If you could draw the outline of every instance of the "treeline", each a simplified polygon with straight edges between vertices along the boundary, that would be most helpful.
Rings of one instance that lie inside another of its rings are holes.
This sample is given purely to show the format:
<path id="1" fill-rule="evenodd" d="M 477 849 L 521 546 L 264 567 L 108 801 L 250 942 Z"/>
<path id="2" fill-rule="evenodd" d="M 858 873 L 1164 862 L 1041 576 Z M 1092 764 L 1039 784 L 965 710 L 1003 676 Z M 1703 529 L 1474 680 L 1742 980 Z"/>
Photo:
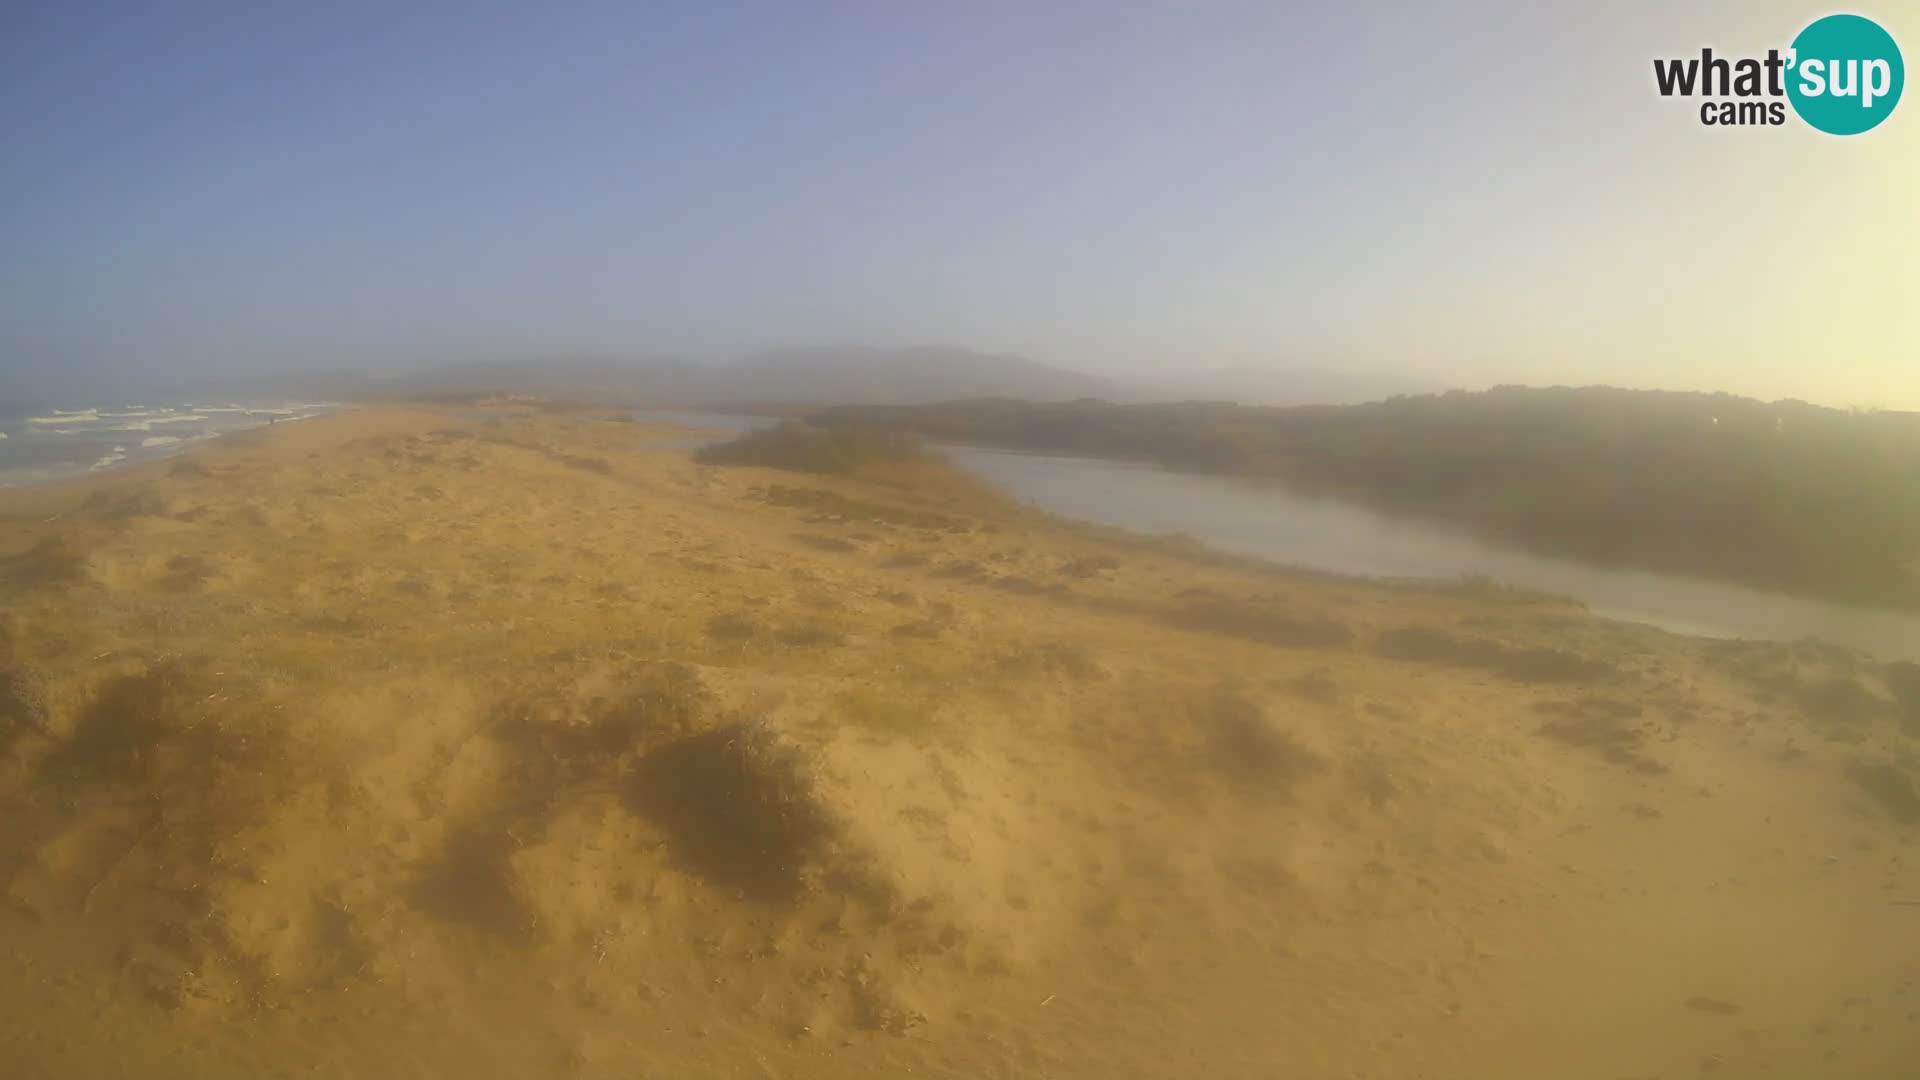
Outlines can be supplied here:
<path id="1" fill-rule="evenodd" d="M 993 400 L 918 406 L 837 408 L 813 415 L 812 422 L 825 427 L 911 430 L 933 441 L 1154 461 L 1176 469 L 1280 478 L 1301 491 L 1352 498 L 1385 510 L 1456 523 L 1487 537 L 1599 563 L 1690 574 L 1874 605 L 1920 608 L 1920 417 L 1911 414 L 1843 412 L 1794 401 L 1767 403 L 1732 396 L 1590 388 L 1508 388 L 1403 398 L 1368 405 L 1267 408 L 1202 402 L 1133 406 L 1092 401 L 1046 404 Z"/>

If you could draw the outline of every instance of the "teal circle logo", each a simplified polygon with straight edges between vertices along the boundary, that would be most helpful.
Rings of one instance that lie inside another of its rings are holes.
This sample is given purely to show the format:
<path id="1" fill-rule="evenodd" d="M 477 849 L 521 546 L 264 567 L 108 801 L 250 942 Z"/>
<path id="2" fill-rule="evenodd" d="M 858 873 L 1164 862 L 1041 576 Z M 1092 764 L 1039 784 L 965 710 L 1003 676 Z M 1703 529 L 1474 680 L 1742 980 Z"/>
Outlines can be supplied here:
<path id="1" fill-rule="evenodd" d="M 1899 101 L 1904 85 L 1904 66 L 1900 50 L 1891 35 L 1874 21 L 1857 15 L 1845 14 L 1823 17 L 1808 26 L 1793 40 L 1787 91 L 1790 102 L 1800 117 L 1814 128 L 1833 135 L 1853 135 L 1868 131 L 1884 121 Z"/>

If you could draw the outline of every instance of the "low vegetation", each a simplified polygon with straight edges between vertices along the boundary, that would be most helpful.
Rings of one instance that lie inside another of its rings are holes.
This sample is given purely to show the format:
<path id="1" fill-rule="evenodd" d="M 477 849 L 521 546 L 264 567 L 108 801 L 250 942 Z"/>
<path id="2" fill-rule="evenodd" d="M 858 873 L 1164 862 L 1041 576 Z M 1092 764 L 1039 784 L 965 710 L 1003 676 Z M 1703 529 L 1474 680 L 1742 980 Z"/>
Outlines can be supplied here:
<path id="1" fill-rule="evenodd" d="M 1539 735 L 1596 753 L 1608 761 L 1650 775 L 1662 774 L 1668 769 L 1645 752 L 1646 733 L 1641 721 L 1644 709 L 1632 703 L 1600 698 L 1589 698 L 1577 701 L 1550 701 L 1537 704 L 1536 711 L 1547 717 L 1538 730 Z"/>
<path id="2" fill-rule="evenodd" d="M 822 519 L 867 522 L 954 533 L 969 531 L 970 526 L 966 520 L 952 515 L 911 507 L 905 507 L 872 500 L 854 498 L 828 490 L 775 484 L 767 487 L 759 494 L 768 505 L 812 511 Z"/>
<path id="3" fill-rule="evenodd" d="M 694 459 L 705 464 L 758 466 L 829 475 L 853 475 L 870 466 L 922 462 L 930 459 L 919 437 L 903 431 L 864 427 L 825 429 L 791 421 L 769 428 L 749 432 L 738 439 L 701 448 Z"/>
<path id="4" fill-rule="evenodd" d="M 0 668 L 0 751 L 5 751 L 20 735 L 40 731 L 47 713 L 46 690 L 43 679 L 37 673 L 25 668 Z"/>
<path id="5" fill-rule="evenodd" d="M 815 795 L 811 767 L 804 753 L 764 724 L 745 722 L 713 729 L 668 744 L 642 758 L 633 779 L 631 798 L 635 810 L 665 827 L 680 859 L 691 869 L 709 879 L 759 899 L 788 899 L 801 888 L 803 871 L 822 854 L 837 830 L 834 821 Z"/>
<path id="6" fill-rule="evenodd" d="M 1898 662 L 1887 665 L 1886 678 L 1888 689 L 1893 693 L 1896 706 L 1902 725 L 1909 734 L 1920 736 L 1920 664 L 1909 662 Z"/>
<path id="7" fill-rule="evenodd" d="M 1910 414 L 1852 414 L 1793 401 L 1766 403 L 1727 395 L 1509 386 L 1491 391 L 1399 398 L 1369 405 L 1262 408 L 1203 402 L 1126 407 L 1092 400 L 1040 405 L 997 400 L 922 406 L 840 408 L 816 414 L 811 422 L 842 432 L 908 428 L 932 440 L 1147 460 L 1186 470 L 1279 478 L 1308 493 L 1338 495 L 1388 510 L 1462 525 L 1479 534 L 1549 554 L 1727 580 L 1869 604 L 1920 608 L 1920 423 Z"/>
<path id="8" fill-rule="evenodd" d="M 1209 599 L 1194 602 L 1169 612 L 1163 617 L 1165 622 L 1182 628 L 1226 635 L 1278 646 L 1302 648 L 1330 648 L 1344 645 L 1352 639 L 1351 631 L 1343 625 L 1330 620 L 1298 617 L 1259 606 L 1220 599 Z"/>
<path id="9" fill-rule="evenodd" d="M 1810 719 L 1822 724 L 1856 726 L 1866 723 L 1888 711 L 1888 704 L 1861 684 L 1857 679 L 1835 676 L 1797 689 L 1792 697 Z"/>
<path id="10" fill-rule="evenodd" d="M 1920 782 L 1911 771 L 1889 761 L 1859 761 L 1849 769 L 1850 778 L 1887 812 L 1903 824 L 1920 824 Z"/>
<path id="11" fill-rule="evenodd" d="M 1484 669 L 1518 682 L 1579 682 L 1601 679 L 1612 672 L 1610 664 L 1549 647 L 1512 647 L 1493 640 L 1457 636 L 1442 630 L 1425 627 L 1406 627 L 1384 631 L 1376 638 L 1375 653 L 1390 659 Z"/>
<path id="12" fill-rule="evenodd" d="M 1327 767 L 1326 758 L 1303 742 L 1297 735 L 1279 726 L 1253 701 L 1232 689 L 1221 688 L 1200 711 L 1199 720 L 1211 739 L 1211 751 L 1220 769 L 1238 784 L 1273 794 L 1283 794 L 1290 785 Z"/>
<path id="13" fill-rule="evenodd" d="M 77 539 L 66 535 L 54 535 L 42 539 L 26 551 L 0 560 L 0 582 L 25 587 L 43 586 L 73 581 L 84 575 L 86 561 L 86 551 Z"/>

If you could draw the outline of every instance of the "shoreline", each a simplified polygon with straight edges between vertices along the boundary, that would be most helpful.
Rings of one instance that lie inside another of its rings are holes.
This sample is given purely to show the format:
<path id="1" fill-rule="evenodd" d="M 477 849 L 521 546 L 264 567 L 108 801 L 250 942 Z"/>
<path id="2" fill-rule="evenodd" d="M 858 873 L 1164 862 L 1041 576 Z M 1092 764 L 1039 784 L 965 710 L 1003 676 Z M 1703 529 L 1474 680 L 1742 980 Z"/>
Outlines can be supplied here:
<path id="1" fill-rule="evenodd" d="M 1506 388 L 1458 398 L 1420 397 L 1361 405 L 1272 409 L 1204 402 L 1134 405 L 987 401 L 818 408 L 805 419 L 818 427 L 875 426 L 913 430 L 930 441 L 963 443 L 997 451 L 1069 456 L 1116 463 L 1151 463 L 1184 475 L 1281 486 L 1295 499 L 1333 498 L 1343 505 L 1459 533 L 1485 544 L 1548 559 L 1574 560 L 1601 569 L 1682 577 L 1858 608 L 1920 616 L 1920 578 L 1907 563 L 1920 532 L 1920 504 L 1891 499 L 1917 443 L 1881 446 L 1882 429 L 1858 417 L 1801 403 L 1744 401 L 1723 426 L 1718 399 L 1699 394 L 1660 395 L 1561 388 Z M 1750 473 L 1735 468 L 1742 461 L 1770 463 Z M 1543 440 L 1539 427 L 1569 417 Z"/>
<path id="2" fill-rule="evenodd" d="M 207 464 L 253 456 L 271 459 L 295 453 L 315 452 L 357 436 L 367 425 L 365 417 L 416 411 L 404 403 L 369 403 L 352 403 L 294 421 L 259 425 L 220 433 L 192 443 L 185 443 L 163 456 L 120 464 L 112 467 L 26 485 L 0 488 L 0 556 L 18 555 L 61 529 L 71 516 L 99 496 L 160 481 L 180 464 L 208 459 Z M 317 423 L 320 427 L 310 435 L 288 436 L 301 427 Z M 331 429 L 344 424 L 352 430 L 337 438 Z M 272 438 L 263 437 L 262 432 L 273 431 Z"/>
<path id="3" fill-rule="evenodd" d="M 21 440 L 0 432 L 0 492 L 31 489 L 118 472 L 131 467 L 169 460 L 230 435 L 323 417 L 355 405 L 341 402 L 277 402 L 272 406 L 195 406 L 184 403 L 157 410 L 117 414 L 98 408 L 78 410 L 54 409 L 44 416 L 15 415 L 8 420 Z M 89 463 L 84 452 L 79 457 L 64 457 L 40 464 L 5 465 L 7 447 L 23 443 L 47 449 L 90 450 L 102 454 Z M 201 425 L 190 433 L 170 434 L 166 429 L 186 424 Z M 80 440 L 74 443 L 45 443 L 46 436 Z M 102 427 L 97 424 L 132 419 L 132 424 Z M 25 474 L 25 479 L 11 479 L 10 474 Z"/>

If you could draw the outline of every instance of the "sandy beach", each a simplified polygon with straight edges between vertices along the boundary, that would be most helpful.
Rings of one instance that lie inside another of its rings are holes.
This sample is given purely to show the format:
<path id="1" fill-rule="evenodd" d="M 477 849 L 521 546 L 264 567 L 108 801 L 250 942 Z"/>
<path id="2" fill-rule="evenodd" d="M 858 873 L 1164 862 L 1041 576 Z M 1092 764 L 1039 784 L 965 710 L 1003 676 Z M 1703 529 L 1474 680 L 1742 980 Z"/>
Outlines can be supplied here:
<path id="1" fill-rule="evenodd" d="M 1866 655 L 1817 645 L 1709 642 L 1598 619 L 1569 603 L 1492 588 L 1409 588 L 1301 574 L 1047 519 L 940 471 L 860 480 L 693 463 L 672 428 L 583 409 L 387 407 L 227 435 L 172 459 L 0 498 L 0 1049 L 20 1076 L 1727 1077 L 1912 1077 L 1920 1046 L 1920 724 L 1895 672 Z"/>

